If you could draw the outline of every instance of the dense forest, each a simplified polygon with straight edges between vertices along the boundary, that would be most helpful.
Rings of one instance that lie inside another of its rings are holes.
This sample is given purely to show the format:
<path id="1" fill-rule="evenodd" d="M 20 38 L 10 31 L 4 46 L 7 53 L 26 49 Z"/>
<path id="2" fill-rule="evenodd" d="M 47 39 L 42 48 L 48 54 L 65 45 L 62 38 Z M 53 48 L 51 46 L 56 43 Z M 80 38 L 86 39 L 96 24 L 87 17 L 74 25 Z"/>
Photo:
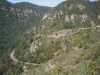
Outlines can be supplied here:
<path id="1" fill-rule="evenodd" d="M 55 7 L 48 7 L 40 6 L 33 4 L 25 2 L 24 2 L 13 4 L 5 0 L 0 0 L 0 75 L 99 75 L 100 73 L 100 37 L 100 10 L 99 5 L 100 7 L 100 2 L 99 0 L 97 1 L 91 2 L 88 0 L 67 0 L 61 3 Z"/>

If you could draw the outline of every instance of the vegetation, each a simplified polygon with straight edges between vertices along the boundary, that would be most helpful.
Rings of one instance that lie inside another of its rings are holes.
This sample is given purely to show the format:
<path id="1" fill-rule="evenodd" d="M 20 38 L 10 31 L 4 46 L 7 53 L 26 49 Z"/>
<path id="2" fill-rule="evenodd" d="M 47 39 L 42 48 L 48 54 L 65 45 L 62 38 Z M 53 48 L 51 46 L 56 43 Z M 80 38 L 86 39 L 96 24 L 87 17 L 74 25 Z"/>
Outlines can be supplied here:
<path id="1" fill-rule="evenodd" d="M 55 75 L 99 75 L 100 73 L 100 65 L 99 67 L 100 61 L 100 33 L 100 29 L 99 25 L 100 23 L 98 18 L 96 17 L 100 16 L 99 13 L 100 10 L 98 9 L 99 7 L 100 1 L 92 3 L 86 0 L 69 0 L 62 3 L 52 9 L 51 9 L 47 7 L 43 7 L 24 2 L 15 4 L 12 4 L 4 0 L 1 0 L 0 3 L 0 55 L 0 74 L 3 75 Z M 44 17 L 45 13 L 47 14 L 47 17 L 44 19 L 41 18 Z M 13 48 L 16 52 L 12 54 Z M 17 63 L 14 59 L 15 59 L 19 60 L 18 61 Z"/>
<path id="2" fill-rule="evenodd" d="M 11 52 L 13 48 L 17 47 L 18 40 L 23 37 L 21 36 L 25 34 L 23 33 L 26 33 L 26 31 L 31 30 L 33 29 L 30 27 L 33 27 L 40 23 L 40 20 L 44 14 L 44 12 L 47 12 L 48 8 L 46 7 L 41 7 L 34 5 L 33 5 L 29 3 L 22 3 L 16 4 L 14 5 L 4 0 L 1 0 L 2 3 L 0 3 L 0 58 L 1 60 L 2 56 L 9 52 Z M 25 4 L 27 4 L 27 8 L 26 6 Z M 19 41 L 20 43 L 21 41 L 21 40 Z M 34 13 L 37 12 L 36 14 Z M 28 7 L 29 6 L 31 7 Z"/>

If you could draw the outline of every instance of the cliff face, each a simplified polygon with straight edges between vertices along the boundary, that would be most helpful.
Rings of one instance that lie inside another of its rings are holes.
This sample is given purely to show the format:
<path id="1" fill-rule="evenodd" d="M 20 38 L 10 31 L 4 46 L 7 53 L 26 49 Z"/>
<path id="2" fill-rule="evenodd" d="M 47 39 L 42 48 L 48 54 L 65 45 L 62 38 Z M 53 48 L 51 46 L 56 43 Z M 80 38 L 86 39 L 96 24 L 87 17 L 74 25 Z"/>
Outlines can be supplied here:
<path id="1" fill-rule="evenodd" d="M 42 7 L 29 3 L 22 2 L 24 3 L 22 3 L 12 4 L 4 0 L 0 1 L 0 56 L 2 56 L 4 52 L 5 55 L 5 52 L 9 51 L 10 49 L 15 47 L 19 38 L 28 30 L 29 30 L 33 29 L 31 28 L 38 25 L 39 23 L 40 25 L 40 21 L 46 12 L 48 12 L 48 9 L 50 8 L 46 7 Z"/>
<path id="2" fill-rule="evenodd" d="M 6 33 L 9 35 L 8 33 L 12 33 L 9 39 L 16 41 L 17 41 L 15 45 L 14 47 L 13 45 L 14 50 L 10 51 L 7 53 L 12 61 L 12 62 L 16 63 L 12 69 L 12 67 L 8 70 L 6 74 L 9 75 L 9 74 L 13 74 L 20 75 L 18 74 L 25 75 L 76 75 L 99 75 L 100 67 L 99 68 L 100 60 L 100 51 L 99 53 L 100 47 L 99 48 L 100 42 L 100 15 L 99 16 L 100 11 L 99 6 L 100 2 L 91 2 L 87 0 L 66 0 L 57 6 L 53 8 L 47 9 L 47 8 L 34 5 L 27 3 L 21 3 L 13 5 L 11 4 L 8 11 L 8 6 L 5 11 L 4 8 L 1 9 L 3 13 L 1 14 L 6 15 L 7 15 L 5 19 L 4 16 L 0 22 L 8 28 L 11 31 Z M 16 32 L 16 37 L 15 34 L 15 30 Z M 5 30 L 2 32 L 6 32 Z M 11 42 L 10 44 L 7 45 L 11 45 Z M 4 35 L 4 34 L 5 33 L 1 34 Z M 12 38 L 15 37 L 17 38 Z M 6 47 L 8 46 L 3 46 Z"/>
<path id="3" fill-rule="evenodd" d="M 80 27 L 87 27 L 93 25 L 90 23 L 95 23 L 96 25 L 100 23 L 99 20 L 100 20 L 99 17 L 99 11 L 100 11 L 98 7 L 99 6 L 99 2 L 92 2 L 85 0 L 87 1 L 82 0 L 78 1 L 80 0 L 75 1 L 73 0 L 68 0 L 64 2 L 59 5 L 52 10 L 54 11 L 50 14 L 49 15 L 49 16 L 44 23 L 45 24 L 49 25 L 47 26 L 49 27 L 53 27 L 50 29 L 54 28 L 54 30 L 59 28 L 60 29 L 64 28 L 68 28 L 77 27 L 75 28 Z M 52 23 L 49 23 L 50 22 Z"/>

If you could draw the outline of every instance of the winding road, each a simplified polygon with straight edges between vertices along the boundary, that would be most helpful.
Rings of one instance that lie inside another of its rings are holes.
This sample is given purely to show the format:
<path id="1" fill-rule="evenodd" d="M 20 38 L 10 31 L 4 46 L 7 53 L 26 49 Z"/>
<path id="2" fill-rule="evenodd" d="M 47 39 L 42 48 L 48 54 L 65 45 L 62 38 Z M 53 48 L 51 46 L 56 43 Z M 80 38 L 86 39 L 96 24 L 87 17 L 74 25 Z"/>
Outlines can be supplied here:
<path id="1" fill-rule="evenodd" d="M 80 32 L 81 30 L 87 30 L 87 29 L 91 29 L 91 27 L 88 27 L 88 28 L 80 28 L 76 32 L 72 32 L 72 29 L 69 30 L 66 30 L 66 32 L 63 31 L 64 33 L 62 33 L 62 31 L 61 30 L 59 35 L 59 31 L 57 35 L 56 34 L 54 35 L 54 34 L 48 35 L 49 38 L 59 38 L 65 36 L 68 34 L 69 35 L 69 33 L 71 33 L 70 36 L 78 33 L 78 32 Z M 10 53 L 10 57 L 14 63 L 24 63 L 24 64 L 32 64 L 32 65 L 36 65 L 36 66 L 41 64 L 36 64 L 36 63 L 29 63 L 29 62 L 24 62 L 17 59 L 15 56 L 15 49 Z M 96 26 L 95 28 L 100 28 L 100 26 Z M 71 32 L 70 31 L 71 31 Z M 63 35 L 62 35 L 63 34 Z"/>
<path id="2" fill-rule="evenodd" d="M 39 65 L 40 64 L 33 63 L 25 62 L 18 60 L 15 56 L 15 50 L 13 50 L 10 55 L 10 57 L 14 63 L 18 63 L 27 64 L 25 65 L 31 64 L 35 66 Z"/>
<path id="3" fill-rule="evenodd" d="M 72 32 L 74 31 L 71 29 L 63 30 L 56 32 L 54 32 L 46 37 L 50 38 L 54 38 L 55 39 L 66 36 L 71 36 L 78 33 L 82 30 L 87 30 L 92 28 L 92 27 L 88 27 L 86 28 L 78 28 L 76 32 Z M 95 28 L 100 28 L 100 26 L 95 26 L 97 27 L 93 27 Z"/>

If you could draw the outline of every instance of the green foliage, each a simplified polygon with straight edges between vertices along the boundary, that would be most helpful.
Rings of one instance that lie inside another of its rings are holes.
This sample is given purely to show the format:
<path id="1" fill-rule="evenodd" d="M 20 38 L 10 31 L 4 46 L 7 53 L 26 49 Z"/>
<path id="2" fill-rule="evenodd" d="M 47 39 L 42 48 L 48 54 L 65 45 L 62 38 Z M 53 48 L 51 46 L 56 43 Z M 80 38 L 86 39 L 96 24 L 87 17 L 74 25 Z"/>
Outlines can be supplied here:
<path id="1" fill-rule="evenodd" d="M 30 3 L 26 3 L 28 5 L 26 6 L 30 6 L 31 7 L 27 7 L 24 5 L 25 3 L 13 4 L 10 3 L 5 0 L 0 0 L 1 4 L 0 2 L 0 57 L 4 55 L 4 54 L 9 52 L 14 48 L 20 46 L 18 47 L 22 47 L 22 43 L 24 44 L 23 41 L 26 41 L 24 40 L 22 41 L 21 36 L 22 38 L 23 34 L 27 32 L 27 31 L 33 29 L 31 28 L 39 24 L 40 22 L 40 20 L 44 14 L 44 11 L 45 13 L 48 9 L 48 7 L 42 7 L 34 5 Z M 28 14 L 30 13 L 27 13 L 23 14 L 25 10 L 30 10 L 28 9 L 33 10 L 35 10 L 31 12 L 33 13 Z M 41 14 L 39 15 L 35 15 L 34 12 L 37 11 L 37 14 Z M 26 46 L 25 44 L 24 46 L 24 47 Z M 20 13 L 19 11 L 20 9 Z M 19 44 L 21 45 L 18 45 Z"/>
<path id="2" fill-rule="evenodd" d="M 54 53 L 57 51 L 62 49 L 60 43 L 60 41 L 49 42 L 48 40 L 46 41 L 44 40 L 41 46 L 34 55 L 36 57 L 33 58 L 33 62 L 37 63 L 41 63 L 45 62 L 50 59 L 54 57 Z"/>
<path id="3" fill-rule="evenodd" d="M 91 44 L 96 40 L 94 40 L 92 36 L 91 38 L 91 34 L 93 37 L 94 35 L 93 36 L 91 30 L 87 30 L 85 31 L 81 31 L 77 34 L 73 36 L 71 42 L 73 46 L 76 46 L 80 48 L 89 48 L 90 44 Z"/>
<path id="4" fill-rule="evenodd" d="M 96 31 L 95 29 L 84 30 L 74 35 L 69 39 L 67 40 L 68 42 L 67 43 L 62 40 L 62 38 L 55 40 L 50 39 L 46 38 L 42 38 L 41 42 L 42 44 L 36 51 L 35 53 L 30 53 L 29 50 L 30 46 L 34 40 L 32 38 L 36 36 L 30 36 L 28 35 L 24 36 L 24 34 L 26 31 L 31 29 L 32 27 L 37 26 L 37 28 L 41 25 L 40 22 L 41 19 L 48 8 L 40 7 L 35 6 L 29 3 L 21 3 L 13 5 L 9 3 L 5 2 L 5 0 L 0 0 L 0 7 L 4 6 L 3 7 L 5 8 L 0 9 L 0 58 L 6 56 L 7 58 L 6 54 L 10 55 L 9 54 L 14 47 L 16 50 L 16 55 L 15 53 L 16 58 L 17 58 L 22 61 L 36 63 L 40 64 L 45 62 L 56 57 L 55 53 L 60 52 L 58 53 L 60 57 L 59 59 L 59 60 L 63 60 L 61 58 L 67 58 L 61 62 L 65 62 L 69 61 L 68 64 L 64 63 L 65 64 L 61 63 L 65 66 L 60 65 L 65 68 L 65 70 L 64 73 L 61 67 L 61 69 L 57 68 L 52 69 L 49 74 L 50 75 L 99 75 L 100 73 L 100 65 L 99 67 L 100 61 L 100 44 L 98 43 L 100 38 L 100 31 Z M 48 33 L 43 35 L 49 35 L 48 32 L 50 33 L 52 32 L 61 30 L 66 29 L 71 29 L 83 27 L 91 27 L 91 22 L 92 20 L 97 23 L 99 23 L 99 22 L 96 17 L 97 17 L 98 12 L 97 7 L 99 6 L 94 7 L 94 4 L 89 3 L 88 1 L 80 0 L 74 1 L 76 0 L 69 0 L 62 3 L 56 7 L 54 9 L 52 14 L 50 11 L 50 14 L 48 18 L 50 17 L 50 19 L 48 19 L 44 20 L 44 24 L 43 24 L 47 29 L 42 30 L 46 33 Z M 11 67 L 7 72 L 6 74 L 9 75 L 19 75 L 21 74 L 22 66 L 20 65 L 16 65 L 15 69 Z M 34 11 L 32 14 L 23 14 L 24 10 L 28 10 L 26 9 L 30 9 L 38 11 L 37 14 L 40 14 L 37 16 L 38 15 L 34 15 Z M 85 19 L 87 21 L 82 22 L 82 18 L 80 18 L 81 13 L 82 14 L 87 14 L 89 18 Z M 69 51 L 67 51 L 64 53 L 64 51 L 62 47 L 62 42 L 64 46 L 65 45 L 67 45 L 71 47 L 65 49 Z M 84 5 L 86 8 L 82 10 L 81 11 L 78 7 L 78 4 Z M 65 18 L 67 14 L 69 17 L 69 22 L 65 21 Z M 72 15 L 75 14 L 75 19 L 73 20 L 71 20 L 71 15 Z M 73 47 L 78 47 L 79 49 L 80 50 L 75 50 L 71 48 Z M 55 59 L 55 60 L 59 65 L 59 61 Z M 15 9 L 12 12 L 11 10 L 10 12 L 11 8 Z M 69 8 L 72 4 L 72 9 L 69 9 Z M 31 37 L 27 39 L 27 36 Z M 70 68 L 66 68 L 66 67 L 70 66 Z M 35 31 L 38 31 L 39 33 L 39 29 Z M 64 57 L 63 54 L 66 56 Z M 20 15 L 20 16 L 17 15 L 21 14 Z M 20 9 L 20 13 L 19 11 Z"/>
<path id="5" fill-rule="evenodd" d="M 49 75 L 63 75 L 65 74 L 60 74 L 62 73 L 58 70 L 56 69 L 52 71 L 51 71 Z"/>

